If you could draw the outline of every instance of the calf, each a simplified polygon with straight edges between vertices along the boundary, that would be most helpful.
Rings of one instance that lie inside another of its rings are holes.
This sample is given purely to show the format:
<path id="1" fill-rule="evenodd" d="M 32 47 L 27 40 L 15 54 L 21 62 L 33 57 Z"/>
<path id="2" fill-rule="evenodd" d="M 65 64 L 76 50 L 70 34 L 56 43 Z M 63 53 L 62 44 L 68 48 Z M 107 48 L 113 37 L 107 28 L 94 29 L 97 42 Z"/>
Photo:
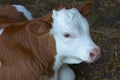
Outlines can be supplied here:
<path id="1" fill-rule="evenodd" d="M 2 29 L 0 39 L 0 59 L 1 63 L 0 68 L 0 80 L 75 80 L 75 76 L 73 71 L 65 64 L 77 64 L 83 62 L 92 62 L 96 61 L 99 57 L 100 53 L 100 49 L 99 48 L 91 39 L 89 32 L 89 28 L 87 20 L 81 15 L 86 15 L 86 11 L 84 9 L 83 13 L 82 11 L 84 7 L 88 6 L 88 4 L 85 4 L 79 9 L 82 13 L 82 14 L 76 9 L 78 8 L 73 8 L 67 9 L 63 8 L 57 11 L 58 10 L 53 10 L 53 12 L 48 15 L 44 17 L 39 17 L 41 18 L 31 20 L 27 20 L 23 22 L 18 22 L 16 23 L 15 21 L 7 23 L 9 25 L 5 26 L 1 26 Z"/>

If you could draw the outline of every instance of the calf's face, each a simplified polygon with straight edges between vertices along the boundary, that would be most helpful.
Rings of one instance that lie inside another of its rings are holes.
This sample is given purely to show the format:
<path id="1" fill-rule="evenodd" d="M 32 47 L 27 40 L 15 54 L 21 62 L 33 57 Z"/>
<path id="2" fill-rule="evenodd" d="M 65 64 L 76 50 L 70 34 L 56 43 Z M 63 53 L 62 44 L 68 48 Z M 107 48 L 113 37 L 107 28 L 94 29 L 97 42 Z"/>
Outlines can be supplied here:
<path id="1" fill-rule="evenodd" d="M 50 32 L 51 32 L 51 33 L 54 37 L 56 42 L 56 46 L 57 54 L 56 56 L 59 56 L 61 59 L 63 63 L 74 64 L 79 63 L 84 61 L 85 62 L 91 62 L 95 61 L 99 58 L 100 54 L 100 50 L 98 46 L 93 42 L 90 36 L 89 30 L 89 26 L 87 20 L 82 16 L 78 10 L 74 8 L 70 9 L 66 9 L 64 8 L 58 11 L 54 10 L 53 9 L 53 14 L 52 16 L 53 20 L 52 27 L 53 27 Z"/>

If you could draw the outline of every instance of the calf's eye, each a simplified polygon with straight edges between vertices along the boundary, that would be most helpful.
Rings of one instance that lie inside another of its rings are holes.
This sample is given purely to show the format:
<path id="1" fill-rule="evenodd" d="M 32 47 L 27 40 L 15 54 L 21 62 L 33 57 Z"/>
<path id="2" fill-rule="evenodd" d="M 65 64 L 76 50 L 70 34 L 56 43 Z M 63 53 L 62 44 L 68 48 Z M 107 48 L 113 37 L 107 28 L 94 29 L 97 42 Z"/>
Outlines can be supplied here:
<path id="1" fill-rule="evenodd" d="M 72 36 L 68 33 L 64 33 L 64 37 L 69 38 Z"/>

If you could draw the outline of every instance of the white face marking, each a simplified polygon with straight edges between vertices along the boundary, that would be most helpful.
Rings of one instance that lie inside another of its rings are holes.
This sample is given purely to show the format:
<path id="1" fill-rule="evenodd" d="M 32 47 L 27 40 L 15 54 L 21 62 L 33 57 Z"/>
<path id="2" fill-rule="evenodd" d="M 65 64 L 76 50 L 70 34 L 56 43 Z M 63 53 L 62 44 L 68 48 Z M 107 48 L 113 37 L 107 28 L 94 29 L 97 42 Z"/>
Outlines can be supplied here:
<path id="1" fill-rule="evenodd" d="M 20 5 L 13 5 L 18 11 L 23 13 L 28 20 L 29 20 L 33 19 L 32 15 L 24 6 Z"/>
<path id="2" fill-rule="evenodd" d="M 58 11 L 53 10 L 53 16 L 52 14 L 53 19 L 53 23 L 52 24 L 53 28 L 51 29 L 51 33 L 54 37 L 56 42 L 56 46 L 57 52 L 55 64 L 54 69 L 54 71 L 56 67 L 59 68 L 60 64 L 66 63 L 70 64 L 74 64 L 84 62 L 82 61 L 89 62 L 93 62 L 93 61 L 90 56 L 90 52 L 95 48 L 99 48 L 98 47 L 92 40 L 89 33 L 89 26 L 87 20 L 79 13 L 77 9 L 73 8 L 71 9 L 67 9 L 69 10 L 63 9 L 62 9 Z"/>
<path id="3" fill-rule="evenodd" d="M 2 34 L 4 30 L 5 29 L 0 29 L 0 35 L 2 35 Z"/>

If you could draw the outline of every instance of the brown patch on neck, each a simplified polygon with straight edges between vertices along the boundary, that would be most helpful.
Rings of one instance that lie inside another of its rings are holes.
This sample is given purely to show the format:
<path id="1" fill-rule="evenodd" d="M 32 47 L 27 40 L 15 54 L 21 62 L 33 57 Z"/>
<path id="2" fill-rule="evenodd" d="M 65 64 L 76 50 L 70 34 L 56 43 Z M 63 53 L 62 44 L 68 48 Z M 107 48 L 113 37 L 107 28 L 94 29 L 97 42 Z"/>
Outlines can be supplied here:
<path id="1" fill-rule="evenodd" d="M 41 74 L 42 72 L 44 76 L 45 75 L 49 77 L 52 77 L 54 75 L 54 71 L 53 68 L 55 59 L 56 51 L 56 44 L 53 36 L 48 33 L 47 33 L 42 36 L 36 37 L 37 42 L 35 47 L 33 43 L 33 47 L 31 47 L 33 52 L 34 53 L 35 53 L 36 59 L 37 61 L 36 60 L 37 64 L 40 64 L 40 68 Z"/>
<path id="2" fill-rule="evenodd" d="M 48 54 L 47 55 L 49 56 L 48 59 L 46 55 L 47 60 L 46 58 L 47 62 L 49 62 L 48 67 L 46 71 L 47 71 L 47 75 L 50 75 L 52 77 L 54 74 L 53 68 L 55 60 L 56 50 L 55 41 L 53 37 L 54 36 L 49 35 L 48 40 Z"/>
<path id="3" fill-rule="evenodd" d="M 28 73 L 32 75 L 33 76 L 26 77 L 26 80 L 28 80 L 33 77 L 38 78 L 36 79 L 44 80 L 42 79 L 44 75 L 50 77 L 52 77 L 54 74 L 53 67 L 55 59 L 56 51 L 55 41 L 53 37 L 53 36 L 48 33 L 42 36 L 35 36 L 30 33 L 27 31 L 26 30 L 26 26 L 29 22 L 30 21 L 11 25 L 11 27 L 7 27 L 5 28 L 3 33 L 0 38 L 0 50 L 3 52 L 0 52 L 0 59 L 6 63 L 7 64 L 19 63 L 19 60 L 21 64 L 14 65 L 11 67 L 12 66 L 8 66 L 10 70 L 14 67 L 16 69 L 11 73 L 7 72 L 10 74 L 14 74 L 14 73 L 18 67 L 20 67 L 20 69 L 17 70 L 20 74 L 21 73 L 27 72 Z M 16 78 L 15 76 L 17 75 L 20 76 L 16 73 L 17 74 L 13 77 Z M 6 55 L 9 51 L 9 53 L 6 57 Z M 24 74 L 24 78 L 26 75 L 28 74 Z M 9 75 L 10 79 L 12 78 Z M 30 73 L 28 72 L 32 72 L 33 73 Z M 14 55 L 14 60 L 13 58 Z M 1 76 L 0 78 L 1 80 Z M 22 70 L 21 68 L 22 67 Z"/>

